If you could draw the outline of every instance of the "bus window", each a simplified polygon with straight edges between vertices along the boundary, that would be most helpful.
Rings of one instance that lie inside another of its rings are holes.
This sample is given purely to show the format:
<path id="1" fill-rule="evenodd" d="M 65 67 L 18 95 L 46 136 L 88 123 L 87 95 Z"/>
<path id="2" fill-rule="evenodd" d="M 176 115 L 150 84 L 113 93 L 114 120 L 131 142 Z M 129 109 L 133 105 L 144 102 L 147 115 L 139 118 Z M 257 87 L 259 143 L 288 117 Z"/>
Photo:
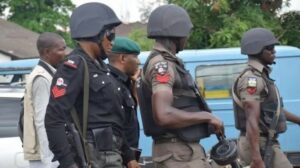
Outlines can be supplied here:
<path id="1" fill-rule="evenodd" d="M 243 70 L 246 66 L 248 64 L 244 63 L 238 63 L 237 64 L 233 64 L 211 65 L 200 65 L 196 67 L 196 74 L 195 76 L 198 87 L 204 97 L 208 99 L 229 98 L 231 97 L 231 90 L 233 83 L 237 77 Z"/>

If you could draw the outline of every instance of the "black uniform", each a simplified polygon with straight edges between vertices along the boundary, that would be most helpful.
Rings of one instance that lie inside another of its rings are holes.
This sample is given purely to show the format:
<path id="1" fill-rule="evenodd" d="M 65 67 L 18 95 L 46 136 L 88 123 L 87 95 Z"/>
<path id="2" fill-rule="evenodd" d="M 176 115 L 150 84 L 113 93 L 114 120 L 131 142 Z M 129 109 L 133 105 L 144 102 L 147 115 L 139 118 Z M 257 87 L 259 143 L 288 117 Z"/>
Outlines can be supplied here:
<path id="1" fill-rule="evenodd" d="M 123 97 L 122 95 L 123 100 L 123 104 L 125 111 L 125 121 L 124 132 L 129 146 L 131 147 L 138 148 L 139 134 L 139 125 L 137 117 L 137 102 L 133 95 L 132 94 L 131 81 L 129 77 L 125 74 L 116 68 L 110 65 L 108 65 L 110 69 L 112 74 L 118 81 L 121 86 L 122 84 L 122 91 Z"/>
<path id="2" fill-rule="evenodd" d="M 88 115 L 88 133 L 90 133 L 92 129 L 98 128 L 111 127 L 115 136 L 124 138 L 123 131 L 122 131 L 125 118 L 124 108 L 122 105 L 122 97 L 120 91 L 120 87 L 116 80 L 111 76 L 109 68 L 101 61 L 93 61 L 83 50 L 78 47 L 68 56 L 68 60 L 63 63 L 58 69 L 56 75 L 55 73 L 51 87 L 51 94 L 45 118 L 45 124 L 50 148 L 54 154 L 55 158 L 59 160 L 61 166 L 65 167 L 74 163 L 73 155 L 70 149 L 65 132 L 65 124 L 67 120 L 70 120 L 70 112 L 72 107 L 75 107 L 80 119 L 82 118 L 83 98 L 84 65 L 81 59 L 78 55 L 81 55 L 86 61 L 88 65 L 89 75 L 89 100 L 88 104 L 89 108 Z M 134 160 L 134 156 L 125 142 L 124 142 L 121 150 L 124 155 L 124 161 Z"/>

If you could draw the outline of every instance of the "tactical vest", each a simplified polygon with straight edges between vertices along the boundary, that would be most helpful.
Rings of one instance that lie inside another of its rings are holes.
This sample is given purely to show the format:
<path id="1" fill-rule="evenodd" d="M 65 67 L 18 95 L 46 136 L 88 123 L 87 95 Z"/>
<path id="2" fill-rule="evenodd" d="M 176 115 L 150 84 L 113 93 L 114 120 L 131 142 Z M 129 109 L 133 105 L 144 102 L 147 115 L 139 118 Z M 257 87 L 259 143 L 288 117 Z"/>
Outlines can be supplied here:
<path id="1" fill-rule="evenodd" d="M 253 68 L 249 67 L 243 71 L 236 81 L 234 85 L 234 91 L 236 94 L 236 87 L 239 79 L 248 71 L 252 71 L 257 74 L 260 74 L 266 83 L 267 88 L 268 90 L 268 94 L 264 101 L 260 103 L 261 112 L 260 115 L 260 119 L 259 124 L 260 132 L 264 134 L 267 134 L 273 119 L 274 115 L 276 115 L 276 112 L 278 104 L 278 99 L 276 93 L 276 86 L 273 80 L 268 77 L 264 74 L 262 74 Z M 244 132 L 246 131 L 246 118 L 244 110 L 234 101 L 234 107 L 235 123 L 235 127 L 240 130 Z M 276 133 L 282 133 L 286 131 L 286 117 L 284 112 L 283 111 L 283 103 L 281 98 L 279 98 L 281 102 L 282 107 L 279 109 L 281 109 L 278 121 L 276 128 Z"/>
<path id="2" fill-rule="evenodd" d="M 169 133 L 174 134 L 179 138 L 185 141 L 190 142 L 197 142 L 201 139 L 210 136 L 210 132 L 208 128 L 208 124 L 199 124 L 186 127 L 178 129 L 166 129 L 156 124 L 153 118 L 152 107 L 152 94 L 151 85 L 143 77 L 138 81 L 137 88 L 139 101 L 144 129 L 145 135 L 151 136 L 155 139 L 158 137 L 165 135 Z M 187 94 L 183 94 L 187 91 L 194 91 L 195 85 L 193 80 L 189 72 L 184 68 L 182 64 L 176 63 L 176 71 L 180 76 L 182 83 L 179 85 L 174 84 L 173 89 L 173 102 L 172 106 L 179 109 L 186 111 L 193 112 L 210 111 L 209 109 L 204 107 L 209 107 L 205 103 L 204 99 L 199 100 L 199 98 L 195 97 L 187 96 Z M 149 61 L 154 57 L 161 53 L 155 51 L 150 54 L 143 68 L 143 75 L 147 68 Z"/>

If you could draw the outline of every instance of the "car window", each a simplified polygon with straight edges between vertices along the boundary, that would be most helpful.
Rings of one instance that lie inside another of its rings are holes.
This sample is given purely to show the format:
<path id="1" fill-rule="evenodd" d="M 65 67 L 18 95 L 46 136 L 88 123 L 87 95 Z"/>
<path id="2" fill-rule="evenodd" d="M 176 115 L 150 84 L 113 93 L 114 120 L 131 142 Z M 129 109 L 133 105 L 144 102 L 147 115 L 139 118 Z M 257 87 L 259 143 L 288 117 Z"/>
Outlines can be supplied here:
<path id="1" fill-rule="evenodd" d="M 203 96 L 207 99 L 229 98 L 231 97 L 231 90 L 233 83 L 237 77 L 243 70 L 246 66 L 248 64 L 244 63 L 239 63 L 235 64 L 230 64 L 208 65 L 200 65 L 196 67 L 195 76 L 197 84 Z"/>
<path id="2" fill-rule="evenodd" d="M 10 85 L 11 86 L 13 86 L 18 87 L 16 86 L 23 87 L 25 84 L 25 82 L 28 75 L 26 74 L 1 74 L 0 77 L 0 87 L 6 87 Z"/>

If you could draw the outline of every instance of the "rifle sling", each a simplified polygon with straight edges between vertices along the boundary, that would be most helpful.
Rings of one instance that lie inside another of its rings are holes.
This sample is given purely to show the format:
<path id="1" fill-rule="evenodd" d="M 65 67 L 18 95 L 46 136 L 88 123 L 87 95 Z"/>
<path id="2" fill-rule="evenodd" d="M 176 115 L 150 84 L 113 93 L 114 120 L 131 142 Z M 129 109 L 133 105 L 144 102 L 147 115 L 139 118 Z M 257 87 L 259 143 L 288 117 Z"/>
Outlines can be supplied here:
<path id="1" fill-rule="evenodd" d="M 72 108 L 71 113 L 71 114 L 73 121 L 77 128 L 83 142 L 84 152 L 85 150 L 85 156 L 87 160 L 87 164 L 89 165 L 90 158 L 87 147 L 87 139 L 86 141 L 87 133 L 87 127 L 88 113 L 88 109 L 89 91 L 89 73 L 87 63 L 85 59 L 83 57 L 79 56 L 82 60 L 84 64 L 84 76 L 83 95 L 83 128 L 81 128 L 77 111 L 76 111 L 75 107 Z"/>

